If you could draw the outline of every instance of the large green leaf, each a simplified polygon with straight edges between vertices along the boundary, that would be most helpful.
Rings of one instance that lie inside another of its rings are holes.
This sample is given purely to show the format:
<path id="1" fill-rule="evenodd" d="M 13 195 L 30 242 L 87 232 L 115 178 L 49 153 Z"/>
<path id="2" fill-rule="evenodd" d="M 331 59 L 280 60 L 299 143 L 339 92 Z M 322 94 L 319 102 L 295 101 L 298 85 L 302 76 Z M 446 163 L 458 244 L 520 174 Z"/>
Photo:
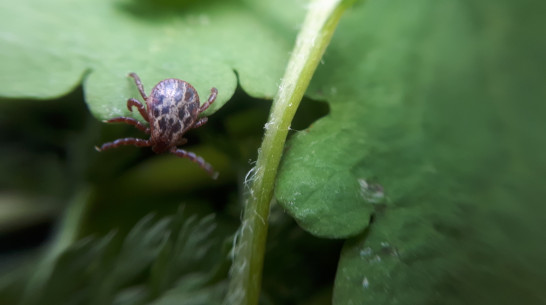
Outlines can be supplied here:
<path id="1" fill-rule="evenodd" d="M 416 95 L 422 82 L 418 77 L 427 78 L 427 71 L 417 68 L 415 58 L 424 56 L 418 48 L 422 48 L 426 20 L 420 20 L 428 15 L 425 3 L 422 10 L 404 12 L 407 7 L 391 5 L 382 5 L 371 2 L 348 13 L 337 31 L 324 59 L 326 64 L 318 68 L 309 92 L 313 98 L 328 100 L 332 106 L 330 115 L 314 124 L 308 129 L 298 134 L 288 143 L 287 153 L 283 162 L 276 192 L 277 197 L 283 205 L 300 223 L 303 227 L 316 235 L 331 237 L 344 237 L 356 234 L 366 227 L 374 207 L 383 204 L 384 200 L 382 188 L 388 186 L 389 199 L 419 183 L 418 173 L 427 172 L 427 165 L 423 163 L 423 137 L 421 116 L 424 100 Z M 390 15 L 397 16 L 396 21 L 381 25 L 382 19 Z M 375 159 L 369 158 L 374 155 L 382 157 Z M 372 167 L 385 167 L 375 171 Z"/>
<path id="2" fill-rule="evenodd" d="M 330 102 L 331 114 L 294 136 L 288 145 L 277 183 L 276 196 L 281 205 L 307 230 L 316 235 L 336 238 L 358 235 L 347 242 L 341 256 L 334 292 L 334 304 L 458 304 L 515 303 L 538 304 L 546 301 L 542 286 L 546 279 L 546 246 L 543 198 L 546 194 L 540 183 L 546 173 L 544 130 L 546 75 L 539 67 L 544 67 L 546 48 L 540 31 L 545 27 L 540 10 L 525 2 L 501 1 L 380 1 L 370 0 L 347 14 L 341 23 L 309 90 L 310 96 Z"/>
<path id="3" fill-rule="evenodd" d="M 211 108 L 213 112 L 229 99 L 237 86 L 236 71 L 241 86 L 252 96 L 269 98 L 274 95 L 297 30 L 296 24 L 303 14 L 303 5 L 284 11 L 282 2 L 278 5 L 264 4 L 259 1 L 212 1 L 208 2 L 127 0 L 108 1 L 26 0 L 15 2 L 2 2 L 0 8 L 0 96 L 11 97 L 49 98 L 65 94 L 84 81 L 86 100 L 93 114 L 100 119 L 129 113 L 124 104 L 129 97 L 139 97 L 133 81 L 126 76 L 131 71 L 140 75 L 147 93 L 160 80 L 171 77 L 183 79 L 194 85 L 203 99 L 207 98 L 211 87 L 217 87 L 219 91 L 218 101 Z"/>

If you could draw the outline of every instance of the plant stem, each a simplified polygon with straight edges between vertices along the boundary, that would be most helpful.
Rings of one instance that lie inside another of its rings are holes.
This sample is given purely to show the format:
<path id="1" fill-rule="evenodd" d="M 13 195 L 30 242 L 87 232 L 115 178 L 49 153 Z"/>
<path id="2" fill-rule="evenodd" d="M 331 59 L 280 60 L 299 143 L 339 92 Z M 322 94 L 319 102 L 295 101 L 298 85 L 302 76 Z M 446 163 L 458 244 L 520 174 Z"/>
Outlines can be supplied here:
<path id="1" fill-rule="evenodd" d="M 259 298 L 263 264 L 268 225 L 267 221 L 273 194 L 276 175 L 291 122 L 303 96 L 340 19 L 343 12 L 354 1 L 332 0 L 316 0 L 309 4 L 308 11 L 301 30 L 297 37 L 296 44 L 274 101 L 268 121 L 265 126 L 266 130 L 255 167 L 251 171 L 251 185 L 248 197 L 245 202 L 245 209 L 242 223 L 238 233 L 233 251 L 234 256 L 231 271 L 231 280 L 226 298 L 224 303 L 230 305 L 257 305 Z"/>

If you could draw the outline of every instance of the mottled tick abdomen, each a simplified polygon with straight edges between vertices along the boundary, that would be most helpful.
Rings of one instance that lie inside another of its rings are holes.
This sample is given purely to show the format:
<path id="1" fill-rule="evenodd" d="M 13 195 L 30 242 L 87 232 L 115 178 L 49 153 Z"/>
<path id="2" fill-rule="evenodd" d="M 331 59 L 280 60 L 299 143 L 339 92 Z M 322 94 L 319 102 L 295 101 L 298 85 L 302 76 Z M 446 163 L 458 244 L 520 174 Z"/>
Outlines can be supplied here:
<path id="1" fill-rule="evenodd" d="M 178 79 L 166 79 L 157 84 L 153 89 L 147 101 L 147 104 L 150 121 L 151 138 L 156 142 L 152 148 L 155 152 L 160 153 L 173 146 L 180 145 L 184 134 L 190 128 L 191 128 L 198 118 L 198 112 L 200 104 L 198 93 L 193 86 L 186 82 Z"/>

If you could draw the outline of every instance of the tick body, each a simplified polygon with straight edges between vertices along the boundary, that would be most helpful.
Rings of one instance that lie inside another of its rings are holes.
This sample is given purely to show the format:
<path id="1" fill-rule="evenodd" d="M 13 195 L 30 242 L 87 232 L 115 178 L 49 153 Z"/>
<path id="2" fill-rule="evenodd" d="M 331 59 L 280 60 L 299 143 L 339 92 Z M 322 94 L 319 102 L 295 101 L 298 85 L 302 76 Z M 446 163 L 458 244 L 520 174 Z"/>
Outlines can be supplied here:
<path id="1" fill-rule="evenodd" d="M 161 81 L 152 89 L 150 96 L 146 95 L 139 77 L 134 72 L 128 75 L 133 78 L 142 97 L 146 102 L 146 107 L 136 99 L 130 98 L 127 102 L 128 109 L 132 112 L 132 107 L 136 107 L 144 119 L 149 123 L 149 127 L 132 118 L 126 117 L 119 117 L 107 120 L 104 122 L 123 122 L 129 124 L 150 135 L 150 139 L 125 138 L 106 143 L 96 149 L 100 151 L 127 145 L 142 146 L 150 146 L 155 153 L 171 153 L 180 157 L 187 158 L 198 164 L 216 180 L 217 174 L 211 166 L 200 157 L 177 147 L 186 143 L 187 139 L 183 137 L 188 130 L 202 126 L 207 122 L 208 118 L 198 116 L 203 112 L 213 103 L 217 95 L 217 88 L 212 88 L 208 101 L 201 105 L 198 94 L 194 87 L 185 81 L 172 78 Z"/>

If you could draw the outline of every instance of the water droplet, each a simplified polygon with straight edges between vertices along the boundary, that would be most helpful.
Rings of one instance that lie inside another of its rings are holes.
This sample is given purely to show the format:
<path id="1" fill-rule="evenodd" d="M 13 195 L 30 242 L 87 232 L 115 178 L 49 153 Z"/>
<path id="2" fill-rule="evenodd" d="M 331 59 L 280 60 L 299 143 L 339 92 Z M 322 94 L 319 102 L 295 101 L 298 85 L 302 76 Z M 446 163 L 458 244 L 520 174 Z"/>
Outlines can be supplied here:
<path id="1" fill-rule="evenodd" d="M 360 252 L 360 256 L 370 256 L 373 252 L 371 248 L 369 247 L 367 247 L 363 249 Z"/>
<path id="2" fill-rule="evenodd" d="M 362 286 L 367 289 L 369 286 L 369 281 L 367 277 L 364 277 L 363 281 L 362 282 Z"/>
<path id="3" fill-rule="evenodd" d="M 379 184 L 371 184 L 366 181 L 367 180 L 360 178 L 362 179 L 358 179 L 359 184 L 361 188 L 361 194 L 364 199 L 372 204 L 379 203 L 384 199 L 384 191 L 383 187 Z"/>

